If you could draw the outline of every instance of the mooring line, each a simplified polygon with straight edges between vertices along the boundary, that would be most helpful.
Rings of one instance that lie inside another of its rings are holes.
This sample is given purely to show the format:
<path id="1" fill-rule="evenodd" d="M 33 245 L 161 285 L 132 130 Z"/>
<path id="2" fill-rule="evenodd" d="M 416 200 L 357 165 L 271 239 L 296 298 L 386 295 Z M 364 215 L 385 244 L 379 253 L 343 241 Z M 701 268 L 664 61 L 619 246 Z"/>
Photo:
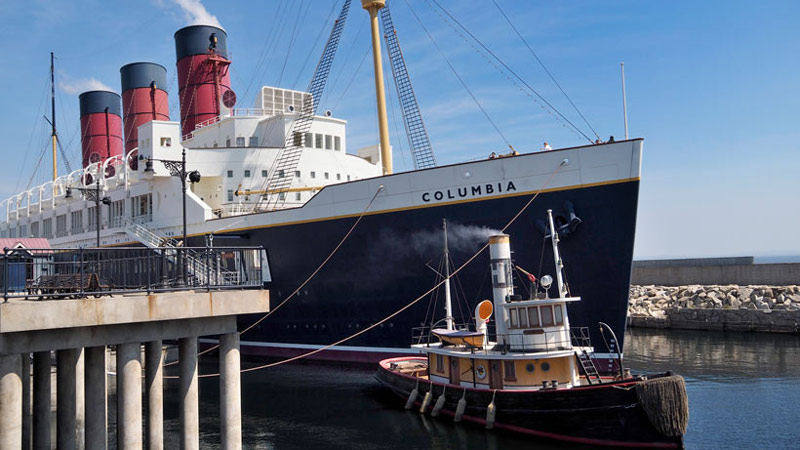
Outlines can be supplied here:
<path id="1" fill-rule="evenodd" d="M 443 285 L 448 280 L 442 280 L 431 288 L 409 303 L 378 322 L 345 338 L 339 340 L 333 343 L 294 357 L 271 363 L 240 370 L 243 373 L 274 367 L 299 360 L 316 354 L 334 347 L 374 329 L 389 320 L 395 317 L 415 304 Z M 562 167 L 568 164 L 568 159 L 561 160 L 561 162 L 550 175 L 543 185 L 534 193 L 528 201 L 500 231 L 504 233 L 521 215 L 533 202 L 547 186 Z M 482 253 L 485 249 L 489 247 L 489 243 L 485 243 L 480 249 L 453 272 L 451 273 L 451 277 L 457 274 L 461 271 Z M 219 373 L 205 374 L 198 376 L 201 378 L 214 377 L 219 376 Z"/>

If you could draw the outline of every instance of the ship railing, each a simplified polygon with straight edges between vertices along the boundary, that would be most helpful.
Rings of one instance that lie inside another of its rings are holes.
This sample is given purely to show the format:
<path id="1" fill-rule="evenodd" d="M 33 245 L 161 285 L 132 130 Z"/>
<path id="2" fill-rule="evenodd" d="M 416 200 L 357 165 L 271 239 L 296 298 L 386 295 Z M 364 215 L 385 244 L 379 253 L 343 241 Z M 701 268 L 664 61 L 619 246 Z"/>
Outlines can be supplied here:
<path id="1" fill-rule="evenodd" d="M 525 353 L 536 353 L 556 351 L 571 350 L 575 347 L 591 347 L 588 327 L 574 327 L 567 330 L 563 329 L 555 330 L 536 329 L 524 330 L 503 334 L 497 334 L 493 325 L 490 325 L 487 333 L 492 344 L 484 348 L 473 347 L 469 349 L 474 353 L 487 353 L 491 351 L 501 351 Z M 434 347 L 445 345 L 438 336 L 432 333 L 432 329 L 444 327 L 436 324 L 432 326 L 413 327 L 411 337 L 412 345 Z M 470 330 L 469 325 L 464 324 L 453 327 L 457 330 Z"/>
<path id="2" fill-rule="evenodd" d="M 6 247 L 0 255 L 0 285 L 6 302 L 10 299 L 22 299 L 29 300 L 98 297 L 137 293 L 150 293 L 183 290 L 254 289 L 263 287 L 266 267 L 264 250 L 260 247 L 186 247 L 174 248 L 117 247 L 111 248 L 10 249 Z"/>

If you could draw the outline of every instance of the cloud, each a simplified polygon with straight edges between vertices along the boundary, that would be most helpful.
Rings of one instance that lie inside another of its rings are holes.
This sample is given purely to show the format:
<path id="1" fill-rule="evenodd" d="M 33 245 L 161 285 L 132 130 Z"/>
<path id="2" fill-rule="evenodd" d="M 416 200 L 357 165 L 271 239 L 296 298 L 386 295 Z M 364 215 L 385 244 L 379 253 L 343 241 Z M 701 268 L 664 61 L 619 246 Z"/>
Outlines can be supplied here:
<path id="1" fill-rule="evenodd" d="M 175 4 L 179 6 L 183 10 L 185 19 L 189 25 L 211 25 L 222 28 L 221 24 L 216 17 L 208 12 L 200 0 L 173 0 Z"/>
<path id="2" fill-rule="evenodd" d="M 69 76 L 61 74 L 58 84 L 60 89 L 64 92 L 71 95 L 76 95 L 87 91 L 100 90 L 115 92 L 114 90 L 100 81 L 92 77 L 83 79 L 71 79 Z"/>

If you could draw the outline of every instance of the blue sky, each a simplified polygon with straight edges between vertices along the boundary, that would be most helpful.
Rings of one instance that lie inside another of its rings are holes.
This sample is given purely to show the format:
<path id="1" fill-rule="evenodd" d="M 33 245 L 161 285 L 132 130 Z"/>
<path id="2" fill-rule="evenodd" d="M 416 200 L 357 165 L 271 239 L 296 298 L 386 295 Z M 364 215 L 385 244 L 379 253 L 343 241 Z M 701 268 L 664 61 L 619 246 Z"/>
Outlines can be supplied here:
<path id="1" fill-rule="evenodd" d="M 798 122 L 800 55 L 800 1 L 694 1 L 656 2 L 626 1 L 527 2 L 496 0 L 601 136 L 623 136 L 619 62 L 625 60 L 630 136 L 645 138 L 643 167 L 635 254 L 636 258 L 800 254 L 800 210 L 797 206 L 800 190 L 800 129 Z M 49 154 L 42 157 L 49 131 L 41 116 L 49 113 L 49 51 L 56 52 L 59 130 L 74 167 L 80 163 L 77 93 L 104 85 L 119 92 L 119 67 L 133 61 L 155 61 L 167 67 L 173 119 L 177 113 L 173 32 L 195 21 L 218 21 L 228 30 L 234 88 L 241 106 L 251 106 L 257 87 L 266 84 L 304 90 L 331 26 L 328 19 L 342 1 L 316 0 L 229 1 L 145 0 L 134 2 L 33 0 L 0 2 L 0 38 L 6 44 L 0 78 L 5 114 L 0 126 L 5 177 L 0 178 L 0 196 L 49 179 Z M 396 28 L 438 161 L 450 163 L 481 158 L 494 151 L 505 151 L 504 141 L 475 106 L 410 12 L 412 7 L 510 143 L 519 151 L 535 151 L 547 140 L 555 148 L 585 143 L 495 68 L 439 16 L 430 0 L 390 0 Z M 351 150 L 378 142 L 366 13 L 354 2 L 321 106 L 348 120 L 348 144 Z M 593 136 L 490 1 L 437 0 L 583 132 Z M 412 168 L 399 110 L 395 107 L 388 114 L 397 171 Z M 390 101 L 396 103 L 393 85 L 388 84 Z"/>

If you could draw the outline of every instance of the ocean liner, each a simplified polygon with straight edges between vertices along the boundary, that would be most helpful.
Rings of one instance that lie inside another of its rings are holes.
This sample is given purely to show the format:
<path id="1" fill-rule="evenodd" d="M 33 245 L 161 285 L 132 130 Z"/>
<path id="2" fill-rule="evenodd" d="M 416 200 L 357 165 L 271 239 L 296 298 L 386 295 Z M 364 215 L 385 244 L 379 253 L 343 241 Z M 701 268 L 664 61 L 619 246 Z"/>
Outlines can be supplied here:
<path id="1" fill-rule="evenodd" d="M 263 86 L 252 108 L 236 108 L 225 29 L 199 24 L 175 32 L 180 121 L 169 120 L 166 69 L 157 63 L 137 62 L 121 67 L 121 92 L 91 91 L 79 95 L 83 168 L 57 177 L 52 180 L 2 201 L 1 237 L 44 237 L 56 248 L 133 245 L 263 245 L 269 270 L 264 280 L 275 306 L 302 285 L 297 295 L 242 336 L 242 351 L 271 356 L 286 356 L 325 346 L 380 321 L 426 291 L 434 274 L 425 266 L 438 242 L 441 219 L 450 223 L 452 260 L 466 261 L 496 229 L 512 235 L 540 232 L 542 242 L 516 248 L 515 263 L 532 271 L 553 262 L 544 250 L 544 227 L 536 221 L 550 208 L 555 212 L 565 258 L 580 262 L 565 273 L 572 290 L 583 293 L 583 302 L 568 307 L 571 320 L 578 327 L 606 321 L 621 338 L 625 325 L 639 186 L 642 139 L 635 139 L 525 154 L 513 154 L 445 166 L 428 165 L 410 172 L 392 173 L 388 136 L 381 132 L 381 145 L 349 151 L 346 138 L 346 121 L 315 109 L 322 89 L 314 81 L 306 92 Z M 426 307 L 420 302 L 374 330 L 314 356 L 323 358 L 372 361 L 407 352 L 408 330 L 418 325 Z M 462 271 L 459 278 L 464 292 L 479 293 L 462 309 L 469 312 L 480 299 L 491 297 L 491 282 L 483 277 L 488 255 L 482 254 Z M 91 202 L 74 193 L 76 187 L 102 190 L 103 203 Z M 380 1 L 363 1 L 376 32 Z M 323 72 L 333 58 L 330 38 L 316 71 Z M 183 155 L 187 173 L 185 196 L 175 170 Z M 614 360 L 623 343 L 611 341 L 605 357 Z M 330 36 L 337 38 L 345 17 L 341 15 Z M 259 318 L 243 318 L 242 329 Z M 379 101 L 383 90 L 382 78 L 377 88 Z"/>

